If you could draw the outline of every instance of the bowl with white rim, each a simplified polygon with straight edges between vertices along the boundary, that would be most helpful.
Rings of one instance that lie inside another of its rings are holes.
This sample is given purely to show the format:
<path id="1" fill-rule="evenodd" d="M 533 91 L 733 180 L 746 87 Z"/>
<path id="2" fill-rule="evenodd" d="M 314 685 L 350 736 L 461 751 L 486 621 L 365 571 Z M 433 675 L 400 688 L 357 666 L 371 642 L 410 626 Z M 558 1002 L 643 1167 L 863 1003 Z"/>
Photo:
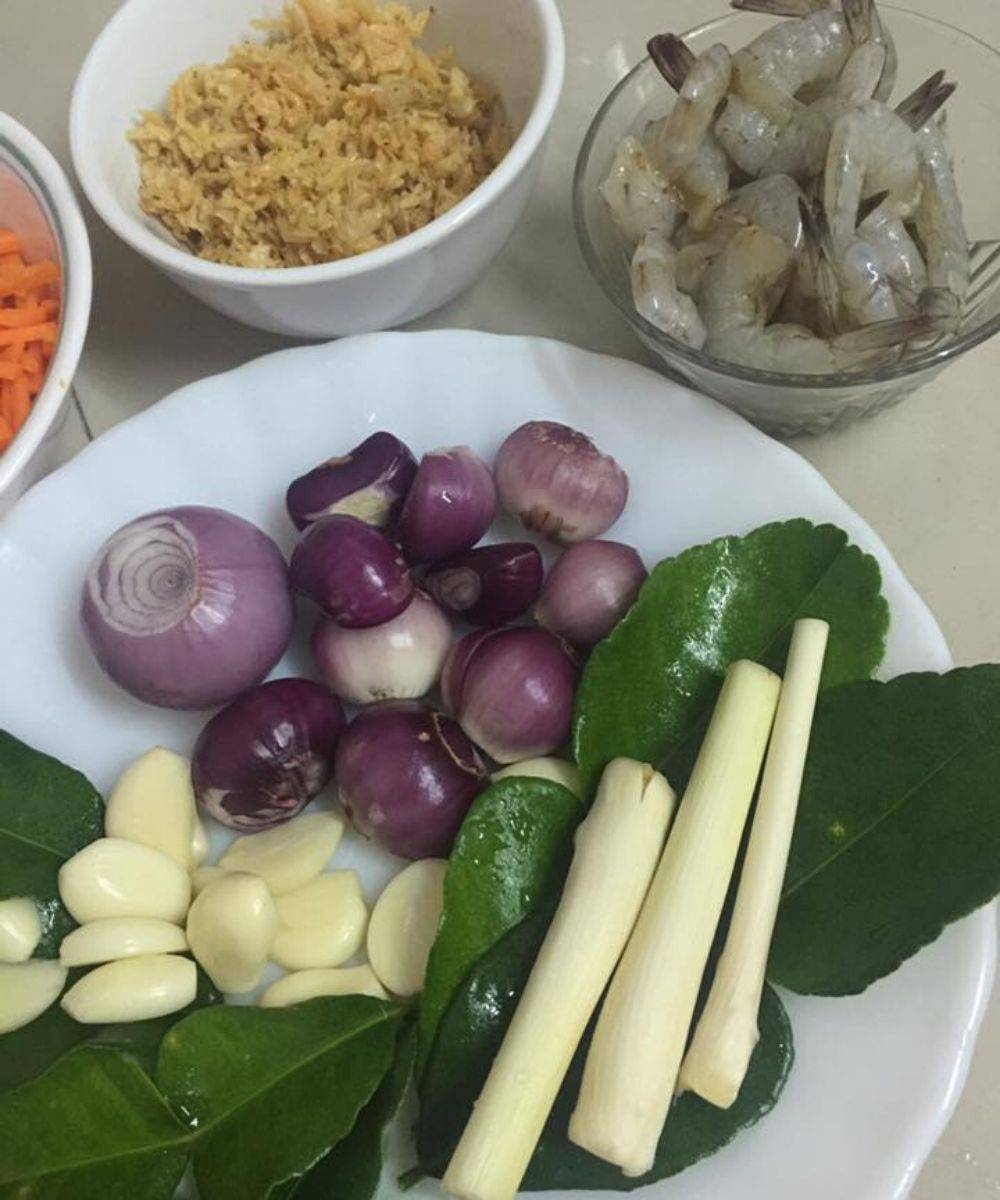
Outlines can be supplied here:
<path id="1" fill-rule="evenodd" d="M 438 307 L 471 284 L 499 252 L 519 222 L 537 176 L 541 152 L 562 87 L 565 53 L 562 27 L 554 0 L 438 0 L 424 42 L 429 50 L 451 47 L 461 67 L 497 88 L 514 134 L 511 148 L 492 173 L 452 209 L 420 229 L 372 251 L 327 263 L 293 268 L 253 269 L 209 262 L 185 248 L 139 206 L 139 160 L 126 135 L 142 111 L 163 107 L 170 84 L 192 64 L 223 61 L 231 45 L 260 34 L 251 23 L 279 15 L 282 4 L 271 0 L 126 0 L 94 42 L 77 77 L 70 110 L 70 142 L 75 171 L 92 206 L 115 234 L 181 286 L 214 309 L 251 326 L 291 336 L 318 338 L 377 330 L 403 324 Z"/>
<path id="2" fill-rule="evenodd" d="M 4 514 L 31 484 L 56 465 L 56 439 L 68 411 L 70 385 L 84 345 L 91 307 L 92 271 L 89 241 L 80 210 L 66 175 L 54 157 L 38 139 L 10 116 L 0 111 L 0 227 L 10 229 L 21 237 L 27 262 L 51 259 L 59 263 L 61 274 L 60 334 L 41 390 L 33 402 L 31 412 L 7 449 L 0 454 L 0 515 Z"/>

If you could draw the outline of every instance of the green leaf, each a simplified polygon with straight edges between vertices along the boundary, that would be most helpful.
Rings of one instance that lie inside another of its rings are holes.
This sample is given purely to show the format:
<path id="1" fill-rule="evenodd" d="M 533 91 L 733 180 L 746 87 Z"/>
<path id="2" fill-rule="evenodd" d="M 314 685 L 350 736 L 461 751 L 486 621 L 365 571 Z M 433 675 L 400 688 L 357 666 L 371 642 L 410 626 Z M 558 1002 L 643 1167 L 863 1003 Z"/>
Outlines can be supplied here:
<path id="1" fill-rule="evenodd" d="M 184 1014 L 174 1014 L 152 1020 L 105 1026 L 80 1024 L 72 1020 L 57 1003 L 29 1025 L 0 1037 L 0 1093 L 18 1087 L 42 1074 L 78 1046 L 85 1044 L 115 1048 L 131 1055 L 149 1074 L 153 1072 L 161 1038 Z M 199 968 L 199 985 L 196 999 L 185 1013 L 222 1002 L 222 996 Z M 71 986 L 89 967 L 70 973 L 67 986 Z"/>
<path id="2" fill-rule="evenodd" d="M 397 1114 L 413 1071 L 416 1047 L 416 1034 L 414 1025 L 407 1025 L 399 1037 L 393 1066 L 359 1116 L 351 1132 L 307 1173 L 292 1192 L 296 1200 L 374 1200 L 381 1177 L 385 1154 L 385 1140 L 388 1127 Z"/>
<path id="3" fill-rule="evenodd" d="M 430 956 L 419 1014 L 418 1075 L 432 1046 L 437 1024 L 467 972 L 502 935 L 562 886 L 572 854 L 572 835 L 584 812 L 577 798 L 560 784 L 537 779 L 513 777 L 495 784 L 475 800 L 454 843 L 444 887 L 444 905 L 439 931 Z"/>
<path id="4" fill-rule="evenodd" d="M 162 1041 L 156 1075 L 159 1086 L 172 1105 L 196 1131 L 194 1164 L 201 1200 L 266 1200 L 274 1185 L 302 1174 L 346 1135 L 390 1068 L 403 1007 L 361 996 L 318 998 L 284 1010 L 226 1006 L 201 1010 L 174 1026 Z"/>
<path id="5" fill-rule="evenodd" d="M 824 687 L 868 678 L 881 660 L 888 626 L 888 607 L 880 592 L 880 573 L 876 561 L 851 544 L 841 529 L 799 519 L 764 526 L 743 537 L 727 537 L 689 550 L 656 566 L 629 613 L 591 655 L 577 693 L 573 740 L 586 791 L 592 793 L 603 767 L 620 754 L 666 767 L 669 758 L 695 734 L 714 703 L 728 665 L 746 657 L 781 669 L 792 623 L 801 616 L 829 620 L 831 631 L 823 677 Z"/>
<path id="6" fill-rule="evenodd" d="M 674 1174 L 725 1146 L 736 1134 L 761 1119 L 776 1104 L 793 1059 L 791 1028 L 777 994 L 767 988 L 760 1015 L 761 1036 L 737 1102 L 728 1110 L 717 1109 L 689 1093 L 675 1100 L 650 1174 L 633 1180 L 569 1142 L 566 1131 L 577 1098 L 590 1031 L 579 1048 L 526 1175 L 522 1190 L 585 1189 L 628 1191 Z M 444 1017 L 422 1082 L 417 1144 L 421 1164 L 431 1174 L 441 1176 L 464 1127 L 510 1021 L 549 922 L 550 911 L 539 911 L 525 919 L 486 955 L 467 978 Z"/>
<path id="7" fill-rule="evenodd" d="M 42 923 L 42 938 L 35 955 L 42 957 L 55 957 L 62 939 L 75 925 L 59 901 L 57 872 L 64 861 L 102 834 L 103 806 L 100 796 L 82 774 L 29 747 L 5 731 L 0 730 L 0 899 L 15 896 L 29 896 L 37 903 Z"/>
<path id="8" fill-rule="evenodd" d="M 987 665 L 940 674 L 911 674 L 885 683 L 869 682 L 837 688 L 822 695 L 817 707 L 797 822 L 768 972 L 774 980 L 798 992 L 828 995 L 854 994 L 896 969 L 902 962 L 938 936 L 944 927 L 997 896 L 1000 880 L 1000 666 Z"/>
<path id="9" fill-rule="evenodd" d="M 170 1200 L 184 1172 L 189 1157 L 191 1136 L 175 1117 L 138 1064 L 111 1051 L 85 1047 L 65 1057 L 43 1077 L 0 1098 L 0 1199 L 5 1200 L 144 1200 Z"/>

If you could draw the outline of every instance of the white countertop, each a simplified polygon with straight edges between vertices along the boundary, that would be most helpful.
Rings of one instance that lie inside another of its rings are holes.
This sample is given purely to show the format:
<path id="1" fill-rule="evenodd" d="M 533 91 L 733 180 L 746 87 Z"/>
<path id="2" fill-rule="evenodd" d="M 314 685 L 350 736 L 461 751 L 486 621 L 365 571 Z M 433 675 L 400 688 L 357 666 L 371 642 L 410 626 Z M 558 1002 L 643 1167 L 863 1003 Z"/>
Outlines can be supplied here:
<path id="1" fill-rule="evenodd" d="M 935 613 L 960 664 L 1000 659 L 1000 337 L 964 357 L 931 386 L 887 414 L 818 439 L 802 438 L 793 444 L 876 529 Z M 645 352 L 590 279 L 578 252 L 570 216 L 570 180 L 577 147 L 604 90 L 588 67 L 598 57 L 620 74 L 638 58 L 644 37 L 666 26 L 682 31 L 726 9 L 726 0 L 562 0 L 569 55 L 565 92 L 555 121 L 540 186 L 521 229 L 476 287 L 414 327 L 462 327 L 553 336 L 592 349 L 648 363 Z M 88 211 L 94 259 L 95 291 L 90 336 L 75 383 L 76 403 L 61 439 L 66 458 L 112 425 L 138 412 L 184 383 L 240 364 L 289 342 L 233 324 L 197 304 L 115 239 Z M 80 61 L 119 0 L 0 0 L 0 107 L 32 129 L 68 168 L 66 126 L 69 95 Z M 996 1125 L 1000 1074 L 1000 1004 L 995 1000 L 982 1032 L 968 1085 L 952 1122 L 912 1191 L 913 1200 L 986 1200 L 1000 1196 L 1000 1143 Z M 906 0 L 907 6 L 951 20 L 1000 46 L 1000 4 L 995 0 Z"/>

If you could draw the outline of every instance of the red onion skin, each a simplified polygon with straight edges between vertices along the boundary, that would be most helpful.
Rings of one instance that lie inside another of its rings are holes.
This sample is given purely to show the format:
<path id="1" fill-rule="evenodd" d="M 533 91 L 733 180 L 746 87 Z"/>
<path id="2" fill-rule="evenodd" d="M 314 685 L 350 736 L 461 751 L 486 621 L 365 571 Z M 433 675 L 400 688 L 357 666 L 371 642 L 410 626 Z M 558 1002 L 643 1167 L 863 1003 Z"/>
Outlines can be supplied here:
<path id="1" fill-rule="evenodd" d="M 450 715 L 456 718 L 459 708 L 461 691 L 468 665 L 473 655 L 485 641 L 501 632 L 499 628 L 485 628 L 466 635 L 453 644 L 445 661 L 440 680 L 440 691 L 444 710 Z"/>
<path id="2" fill-rule="evenodd" d="M 590 540 L 568 547 L 551 568 L 535 608 L 535 616 L 541 626 L 582 648 L 590 648 L 609 634 L 633 604 L 648 574 L 639 555 L 632 547 L 614 541 Z"/>
<path id="3" fill-rule="evenodd" d="M 327 783 L 332 771 L 334 752 L 347 722 L 341 704 L 325 688 L 309 680 L 292 678 L 270 681 L 246 692 L 210 719 L 199 736 L 192 755 L 192 781 L 199 804 L 210 815 L 228 827 L 244 832 L 255 832 L 278 825 L 297 815 Z"/>
<path id="4" fill-rule="evenodd" d="M 98 663 L 119 686 L 141 701 L 175 709 L 198 709 L 222 705 L 266 676 L 285 652 L 294 626 L 294 608 L 284 560 L 275 543 L 253 524 L 222 510 L 195 505 L 155 511 L 124 525 L 104 543 L 89 568 L 80 604 L 83 632 Z"/>
<path id="5" fill-rule="evenodd" d="M 520 426 L 503 443 L 493 464 L 500 501 L 506 511 L 519 518 L 527 529 L 560 544 L 569 544 L 597 537 L 611 527 L 623 511 L 628 497 L 628 477 L 614 459 L 601 453 L 589 437 L 559 422 L 533 421 Z"/>
<path id="6" fill-rule="evenodd" d="M 431 569 L 425 577 L 425 585 L 442 607 L 471 624 L 487 626 L 501 625 L 525 613 L 537 599 L 541 589 L 544 570 L 540 553 L 534 545 L 522 542 L 497 544 L 475 548 L 458 557 Z"/>
<path id="7" fill-rule="evenodd" d="M 558 637 L 540 628 L 510 627 L 496 631 L 461 651 L 456 652 L 449 679 L 449 695 L 455 705 L 456 718 L 466 735 L 498 762 L 507 763 L 550 754 L 565 741 L 569 733 L 579 666 L 569 649 Z"/>
<path id="8" fill-rule="evenodd" d="M 345 456 L 331 459 L 293 481 L 286 492 L 286 506 L 291 519 L 300 531 L 325 515 L 341 514 L 353 516 L 379 528 L 390 528 L 397 516 L 417 470 L 416 460 L 404 443 L 388 432 L 380 431 L 371 435 Z"/>
<path id="9" fill-rule="evenodd" d="M 365 708 L 348 727 L 337 750 L 335 767 L 338 787 L 345 811 L 356 828 L 395 855 L 412 859 L 447 856 L 467 810 L 487 779 L 485 766 L 476 749 L 453 720 L 416 702 L 391 701 Z"/>
<path id="10" fill-rule="evenodd" d="M 443 561 L 462 553 L 476 544 L 492 523 L 496 510 L 496 489 L 489 467 L 467 445 L 436 450 L 423 456 L 399 517 L 397 536 L 406 559 L 413 564 Z"/>
<path id="11" fill-rule="evenodd" d="M 434 600 L 418 589 L 411 602 L 401 614 L 382 625 L 365 629 L 348 629 L 321 615 L 310 638 L 315 661 L 324 680 L 333 693 L 348 702 L 361 705 L 389 699 L 414 699 L 426 694 L 437 681 L 452 640 L 451 624 Z"/>
<path id="12" fill-rule="evenodd" d="M 293 589 L 311 599 L 334 620 L 348 628 L 367 628 L 391 620 L 406 608 L 414 594 L 414 583 L 397 547 L 380 531 L 351 516 L 334 515 L 322 518 L 307 529 L 292 554 L 289 573 Z"/>

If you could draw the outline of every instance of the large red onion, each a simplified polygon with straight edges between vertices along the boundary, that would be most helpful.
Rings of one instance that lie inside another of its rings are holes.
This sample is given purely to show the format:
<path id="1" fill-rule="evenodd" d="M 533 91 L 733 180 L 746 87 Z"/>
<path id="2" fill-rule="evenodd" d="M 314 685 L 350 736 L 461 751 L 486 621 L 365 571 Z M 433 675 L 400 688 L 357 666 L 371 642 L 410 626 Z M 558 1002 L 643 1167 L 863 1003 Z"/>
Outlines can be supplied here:
<path id="1" fill-rule="evenodd" d="M 567 645 L 544 629 L 515 627 L 472 633 L 454 646 L 442 674 L 442 690 L 464 733 L 498 762 L 505 763 L 547 755 L 559 747 L 568 737 L 579 668 Z"/>
<path id="2" fill-rule="evenodd" d="M 580 647 L 589 648 L 606 636 L 631 607 L 647 575 L 640 556 L 632 547 L 612 541 L 588 540 L 568 547 L 551 568 L 535 608 L 536 619 L 544 627 Z"/>
<path id="3" fill-rule="evenodd" d="M 493 478 L 487 465 L 465 445 L 432 451 L 423 457 L 400 514 L 397 535 L 407 560 L 414 564 L 440 561 L 458 555 L 476 544 L 490 526 L 496 511 L 496 491 Z"/>
<path id="4" fill-rule="evenodd" d="M 541 556 L 534 544 L 521 542 L 497 544 L 475 548 L 429 571 L 425 578 L 425 585 L 438 602 L 448 611 L 475 625 L 500 625 L 525 613 L 538 596 L 542 585 L 543 567 Z"/>
<path id="5" fill-rule="evenodd" d="M 263 679 L 285 651 L 293 629 L 294 609 L 283 558 L 273 541 L 245 519 L 215 508 L 192 506 L 157 511 L 136 519 L 119 529 L 104 543 L 89 568 L 83 588 L 81 614 L 84 633 L 99 664 L 115 682 L 140 700 L 170 708 L 204 708 L 221 704 Z"/>
<path id="6" fill-rule="evenodd" d="M 494 465 L 497 487 L 503 508 L 520 519 L 526 528 L 558 543 L 569 544 L 601 535 L 619 518 L 628 497 L 628 478 L 613 458 L 601 453 L 589 437 L 563 424 L 550 421 L 531 421 L 518 428 L 503 442 Z"/>
<path id="7" fill-rule="evenodd" d="M 320 618 L 313 631 L 312 648 L 319 670 L 330 689 L 344 700 L 361 705 L 388 699 L 414 699 L 425 695 L 436 683 L 452 640 L 451 625 L 436 603 L 418 589 L 411 602 L 403 612 L 388 622 L 366 629 L 348 629 L 325 617 Z"/>
<path id="8" fill-rule="evenodd" d="M 357 829 L 393 853 L 407 858 L 446 857 L 468 808 L 486 780 L 486 768 L 478 752 L 454 721 L 415 702 L 391 701 L 365 708 L 347 729 L 338 747 L 335 766 L 337 783 L 345 811 Z"/>
<path id="9" fill-rule="evenodd" d="M 192 781 L 198 801 L 209 814 L 227 826 L 247 833 L 272 827 L 294 817 L 325 786 L 331 774 L 334 751 L 346 724 L 341 704 L 324 687 L 304 679 L 289 678 L 271 681 L 249 690 L 209 720 L 197 740 L 192 757 Z"/>
<path id="10" fill-rule="evenodd" d="M 391 620 L 406 608 L 414 594 L 414 584 L 398 548 L 380 531 L 351 516 L 333 515 L 319 519 L 307 529 L 292 554 L 289 573 L 293 589 L 309 598 L 338 623 L 351 628 L 366 628 Z"/>
<path id="11" fill-rule="evenodd" d="M 412 483 L 417 467 L 416 460 L 404 443 L 388 432 L 380 431 L 371 435 L 345 456 L 330 459 L 294 481 L 287 490 L 286 505 L 291 519 L 300 530 L 326 515 L 340 514 L 353 516 L 381 529 L 392 524 Z"/>

